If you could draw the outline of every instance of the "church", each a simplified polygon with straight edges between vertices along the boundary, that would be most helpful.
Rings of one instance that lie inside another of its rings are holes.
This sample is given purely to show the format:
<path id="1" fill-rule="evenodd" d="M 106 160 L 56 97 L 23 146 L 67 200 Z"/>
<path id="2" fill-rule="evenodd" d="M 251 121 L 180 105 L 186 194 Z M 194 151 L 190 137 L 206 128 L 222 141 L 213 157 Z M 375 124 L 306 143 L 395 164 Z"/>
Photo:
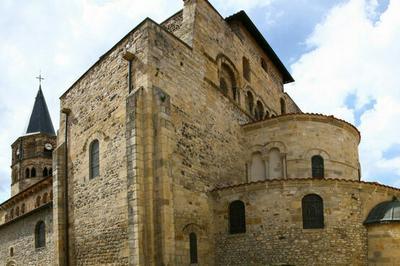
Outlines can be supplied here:
<path id="1" fill-rule="evenodd" d="M 356 126 L 332 116 L 303 112 L 283 88 L 295 80 L 246 13 L 242 11 L 225 18 L 206 0 L 184 0 L 182 9 L 160 24 L 147 17 L 108 51 L 61 95 L 58 131 L 54 130 L 44 96 L 46 89 L 40 85 L 26 132 L 11 144 L 11 198 L 0 204 L 0 266 L 31 265 L 356 265 L 397 265 L 400 260 L 400 189 L 362 180 L 358 151 L 361 135 Z"/>

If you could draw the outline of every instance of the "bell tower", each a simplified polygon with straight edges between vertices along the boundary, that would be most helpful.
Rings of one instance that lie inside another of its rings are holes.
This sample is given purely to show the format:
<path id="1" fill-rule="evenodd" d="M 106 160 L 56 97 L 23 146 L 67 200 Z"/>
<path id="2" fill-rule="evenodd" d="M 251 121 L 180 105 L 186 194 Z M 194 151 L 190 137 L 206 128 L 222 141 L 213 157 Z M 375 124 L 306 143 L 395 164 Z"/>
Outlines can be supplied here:
<path id="1" fill-rule="evenodd" d="M 32 112 L 29 121 L 27 129 L 24 135 L 20 137 L 11 145 L 12 149 L 12 162 L 11 167 L 12 171 L 11 196 L 15 195 L 36 183 L 52 175 L 52 152 L 56 144 L 56 136 L 49 112 L 47 106 L 41 87 L 41 81 L 43 78 L 39 75 L 39 89 L 36 96 Z"/>

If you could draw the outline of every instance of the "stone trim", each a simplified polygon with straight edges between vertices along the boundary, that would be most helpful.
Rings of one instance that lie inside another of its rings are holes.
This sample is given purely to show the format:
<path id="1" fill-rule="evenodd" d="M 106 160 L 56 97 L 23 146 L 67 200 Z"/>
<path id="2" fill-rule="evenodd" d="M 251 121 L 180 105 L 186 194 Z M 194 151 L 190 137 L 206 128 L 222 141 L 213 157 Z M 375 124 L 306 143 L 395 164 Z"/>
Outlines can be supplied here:
<path id="1" fill-rule="evenodd" d="M 393 187 L 374 182 L 360 181 L 343 179 L 331 178 L 320 179 L 304 178 L 292 178 L 288 179 L 272 179 L 253 182 L 245 183 L 222 187 L 217 187 L 210 191 L 212 193 L 220 191 L 235 190 L 235 192 L 242 191 L 250 191 L 263 189 L 270 186 L 281 186 L 292 185 L 291 183 L 303 183 L 311 185 L 317 183 L 329 183 L 327 182 L 335 183 L 335 185 L 354 185 L 358 187 L 363 186 L 368 186 L 374 189 L 379 189 L 393 190 L 393 192 L 400 192 L 400 188 Z"/>

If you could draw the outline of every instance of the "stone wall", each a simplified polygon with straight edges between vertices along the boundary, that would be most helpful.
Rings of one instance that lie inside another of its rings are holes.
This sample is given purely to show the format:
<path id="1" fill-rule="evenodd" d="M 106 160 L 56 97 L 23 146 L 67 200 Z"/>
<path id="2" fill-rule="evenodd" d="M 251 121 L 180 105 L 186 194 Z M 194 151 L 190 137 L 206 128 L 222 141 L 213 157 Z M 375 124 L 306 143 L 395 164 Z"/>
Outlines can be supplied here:
<path id="1" fill-rule="evenodd" d="M 36 210 L 21 217 L 13 222 L 0 226 L 0 265 L 4 266 L 13 261 L 18 265 L 53 265 L 54 259 L 54 248 L 52 218 L 52 204 L 47 204 Z M 35 226 L 40 221 L 45 222 L 46 234 L 46 245 L 42 248 L 35 248 Z M 11 247 L 13 250 L 13 256 L 11 256 Z"/>
<path id="2" fill-rule="evenodd" d="M 71 259 L 78 265 L 95 265 L 113 263 L 120 265 L 127 265 L 129 259 L 128 238 L 137 238 L 133 235 L 128 237 L 127 177 L 126 130 L 126 107 L 125 103 L 128 92 L 127 76 L 128 72 L 128 62 L 122 59 L 127 47 L 136 55 L 132 76 L 134 88 L 144 87 L 146 80 L 146 51 L 148 47 L 147 39 L 146 20 L 130 33 L 108 52 L 73 85 L 61 98 L 61 107 L 70 109 L 68 129 L 69 195 L 70 243 Z M 100 175 L 92 179 L 89 178 L 89 145 L 95 139 L 99 140 L 100 160 Z M 61 114 L 58 144 L 64 143 L 65 115 Z"/>
<path id="3" fill-rule="evenodd" d="M 359 167 L 358 146 L 360 139 L 359 133 L 355 127 L 343 121 L 327 116 L 307 114 L 297 114 L 295 115 L 287 115 L 244 126 L 244 130 L 249 144 L 249 153 L 246 157 L 248 160 L 249 170 L 251 167 L 251 154 L 255 152 L 261 152 L 266 164 L 267 171 L 267 178 L 274 178 L 271 173 L 268 175 L 269 152 L 273 149 L 278 149 L 282 158 L 284 168 L 281 175 L 275 175 L 275 178 L 284 177 L 291 178 L 300 178 L 311 177 L 311 156 L 318 155 L 324 158 L 325 178 L 337 178 L 344 179 L 359 180 Z M 250 175 L 248 180 L 252 180 Z"/>
<path id="4" fill-rule="evenodd" d="M 399 249 L 400 243 L 400 225 L 396 222 L 388 224 L 384 224 L 368 225 L 368 265 L 397 265 L 400 260 L 400 253 Z"/>
<path id="5" fill-rule="evenodd" d="M 216 265 L 267 265 L 271 264 L 300 265 L 367 265 L 367 230 L 363 224 L 367 214 L 371 210 L 369 206 L 379 203 L 381 199 L 387 199 L 400 194 L 399 190 L 368 183 L 334 180 L 286 180 L 266 181 L 213 191 L 214 202 L 216 251 Z M 301 203 L 303 197 L 308 194 L 316 194 L 323 198 L 324 212 L 324 229 L 303 229 Z M 235 200 L 241 200 L 245 203 L 246 215 L 246 233 L 229 235 L 228 209 L 229 203 Z"/>

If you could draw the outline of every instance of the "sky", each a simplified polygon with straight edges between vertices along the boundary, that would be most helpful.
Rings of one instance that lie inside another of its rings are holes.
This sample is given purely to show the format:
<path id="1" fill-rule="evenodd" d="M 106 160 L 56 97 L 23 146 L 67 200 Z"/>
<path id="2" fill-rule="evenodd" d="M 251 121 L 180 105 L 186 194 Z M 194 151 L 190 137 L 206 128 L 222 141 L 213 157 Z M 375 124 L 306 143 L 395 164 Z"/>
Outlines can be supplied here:
<path id="1" fill-rule="evenodd" d="M 334 115 L 356 125 L 361 132 L 362 138 L 359 148 L 362 171 L 362 180 L 380 182 L 388 185 L 400 187 L 400 98 L 400 15 L 400 0 L 210 0 L 224 17 L 245 9 L 297 82 L 284 86 L 286 90 L 304 111 Z M 0 203 L 10 197 L 10 182 L 11 144 L 24 133 L 38 88 L 38 82 L 35 78 L 41 73 L 45 78 L 42 85 L 54 126 L 58 129 L 59 117 L 59 96 L 66 90 L 103 54 L 147 16 L 160 23 L 184 6 L 182 0 L 7 0 L 0 0 L 0 151 Z"/>

